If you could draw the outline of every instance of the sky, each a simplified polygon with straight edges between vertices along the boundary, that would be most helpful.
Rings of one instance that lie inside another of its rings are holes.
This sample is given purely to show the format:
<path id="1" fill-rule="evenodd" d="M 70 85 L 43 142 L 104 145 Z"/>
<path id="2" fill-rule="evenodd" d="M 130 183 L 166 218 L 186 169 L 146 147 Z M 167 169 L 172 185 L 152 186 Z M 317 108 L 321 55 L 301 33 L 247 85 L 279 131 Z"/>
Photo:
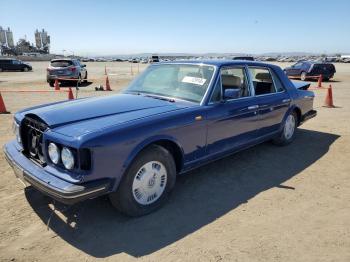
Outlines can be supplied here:
<path id="1" fill-rule="evenodd" d="M 51 37 L 51 53 L 60 53 L 66 49 L 66 55 L 72 53 L 83 56 L 100 55 L 121 55 L 143 53 L 240 53 L 259 54 L 271 52 L 293 52 L 332 53 L 350 53 L 350 0 L 327 1 L 323 0 L 295 0 L 289 1 L 273 0 L 210 0 L 127 0 L 123 1 L 101 0 L 67 0 L 51 1 L 31 0 L 27 1 L 11 0 L 0 0 L 0 27 L 10 27 L 13 32 L 15 42 L 26 35 L 28 41 L 34 42 L 34 29 L 45 29 Z"/>

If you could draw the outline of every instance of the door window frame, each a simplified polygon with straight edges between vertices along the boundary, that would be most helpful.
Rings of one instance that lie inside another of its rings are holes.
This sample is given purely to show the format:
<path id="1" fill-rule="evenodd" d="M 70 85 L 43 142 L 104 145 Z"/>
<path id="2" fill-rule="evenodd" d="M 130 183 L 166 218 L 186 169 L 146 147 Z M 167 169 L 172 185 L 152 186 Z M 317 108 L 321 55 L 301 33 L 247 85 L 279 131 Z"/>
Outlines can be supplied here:
<path id="1" fill-rule="evenodd" d="M 221 76 L 221 70 L 236 68 L 243 69 L 243 73 L 247 80 L 247 85 L 249 92 L 249 96 L 247 96 L 225 100 L 225 102 L 230 102 L 255 97 L 254 87 L 253 87 L 251 78 L 249 74 L 248 66 L 246 65 L 226 65 L 219 68 L 218 73 L 219 74 L 216 82 L 215 83 L 213 91 L 211 93 L 209 100 L 208 105 L 212 105 L 222 103 L 223 101 L 223 90 Z M 220 92 L 221 94 L 221 99 L 218 101 L 212 101 L 215 90 L 215 89 L 219 83 L 221 88 Z"/>
<path id="2" fill-rule="evenodd" d="M 283 87 L 283 91 L 278 91 L 277 93 L 276 85 L 274 77 L 274 73 L 275 74 L 277 78 L 278 77 L 276 73 L 269 67 L 259 66 L 247 66 L 249 76 L 253 90 L 254 97 L 269 96 L 277 94 L 285 93 L 286 91 L 286 89 L 283 83 L 279 78 L 279 80 L 281 83 Z M 251 68 L 255 68 L 268 70 L 272 80 L 272 82 L 274 86 L 275 92 L 273 93 L 263 94 L 259 95 L 255 95 L 255 88 L 253 82 L 253 76 L 250 70 L 249 69 Z"/>

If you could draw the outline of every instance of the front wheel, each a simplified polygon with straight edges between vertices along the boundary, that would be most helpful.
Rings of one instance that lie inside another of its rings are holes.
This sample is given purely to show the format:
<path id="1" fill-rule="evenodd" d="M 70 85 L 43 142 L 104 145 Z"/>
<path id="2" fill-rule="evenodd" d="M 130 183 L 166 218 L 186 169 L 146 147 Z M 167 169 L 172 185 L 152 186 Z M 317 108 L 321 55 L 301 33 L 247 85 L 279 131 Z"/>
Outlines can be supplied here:
<path id="1" fill-rule="evenodd" d="M 160 207 L 167 199 L 175 184 L 176 178 L 176 169 L 173 157 L 166 148 L 156 145 L 152 145 L 139 154 L 125 173 L 117 191 L 110 194 L 109 197 L 112 204 L 115 207 L 124 214 L 135 217 L 145 215 L 152 212 Z"/>
<path id="2" fill-rule="evenodd" d="M 293 110 L 287 117 L 284 123 L 284 126 L 281 134 L 276 138 L 272 140 L 274 144 L 281 146 L 283 146 L 289 144 L 294 140 L 296 131 L 298 118 L 296 113 Z"/>

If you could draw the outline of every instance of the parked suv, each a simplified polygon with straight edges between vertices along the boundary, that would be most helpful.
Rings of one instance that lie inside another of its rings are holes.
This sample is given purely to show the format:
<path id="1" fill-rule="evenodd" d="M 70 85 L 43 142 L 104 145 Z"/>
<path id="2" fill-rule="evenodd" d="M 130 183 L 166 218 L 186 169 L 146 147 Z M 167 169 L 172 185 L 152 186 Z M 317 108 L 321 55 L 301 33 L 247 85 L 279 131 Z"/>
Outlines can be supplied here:
<path id="1" fill-rule="evenodd" d="M 10 59 L 6 58 L 4 59 L 0 59 L 0 72 L 5 71 L 22 71 L 27 72 L 32 70 L 32 66 L 28 63 L 25 63 L 20 60 L 14 59 Z"/>
<path id="2" fill-rule="evenodd" d="M 327 81 L 333 77 L 336 71 L 335 66 L 331 63 L 324 63 L 308 61 L 300 61 L 290 67 L 285 68 L 284 70 L 287 75 L 287 76 L 300 77 L 300 79 L 304 81 L 312 76 L 317 76 L 322 75 L 323 79 Z"/>
<path id="3" fill-rule="evenodd" d="M 67 80 L 75 79 L 77 80 L 79 85 L 82 81 L 87 82 L 87 77 L 88 75 L 85 64 L 81 64 L 79 60 L 75 59 L 52 59 L 49 66 L 47 69 L 47 81 L 50 85 L 52 88 L 54 85 L 54 83 L 57 78 L 59 82 L 61 82 L 65 81 L 61 79 L 69 79 Z"/>
<path id="4" fill-rule="evenodd" d="M 160 62 L 159 56 L 157 55 L 152 55 L 149 59 L 149 63 L 156 63 Z"/>

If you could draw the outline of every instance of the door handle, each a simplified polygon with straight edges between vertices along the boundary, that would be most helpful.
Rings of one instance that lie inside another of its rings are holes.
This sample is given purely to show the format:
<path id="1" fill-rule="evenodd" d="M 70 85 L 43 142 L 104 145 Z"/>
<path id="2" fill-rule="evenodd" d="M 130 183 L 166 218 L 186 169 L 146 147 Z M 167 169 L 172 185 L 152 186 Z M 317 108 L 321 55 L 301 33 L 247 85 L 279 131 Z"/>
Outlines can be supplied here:
<path id="1" fill-rule="evenodd" d="M 282 103 L 287 103 L 291 101 L 291 99 L 284 99 L 283 98 Z"/>
<path id="2" fill-rule="evenodd" d="M 257 105 L 252 105 L 254 106 L 250 106 L 249 105 L 248 110 L 250 110 L 258 109 L 260 107 Z"/>

